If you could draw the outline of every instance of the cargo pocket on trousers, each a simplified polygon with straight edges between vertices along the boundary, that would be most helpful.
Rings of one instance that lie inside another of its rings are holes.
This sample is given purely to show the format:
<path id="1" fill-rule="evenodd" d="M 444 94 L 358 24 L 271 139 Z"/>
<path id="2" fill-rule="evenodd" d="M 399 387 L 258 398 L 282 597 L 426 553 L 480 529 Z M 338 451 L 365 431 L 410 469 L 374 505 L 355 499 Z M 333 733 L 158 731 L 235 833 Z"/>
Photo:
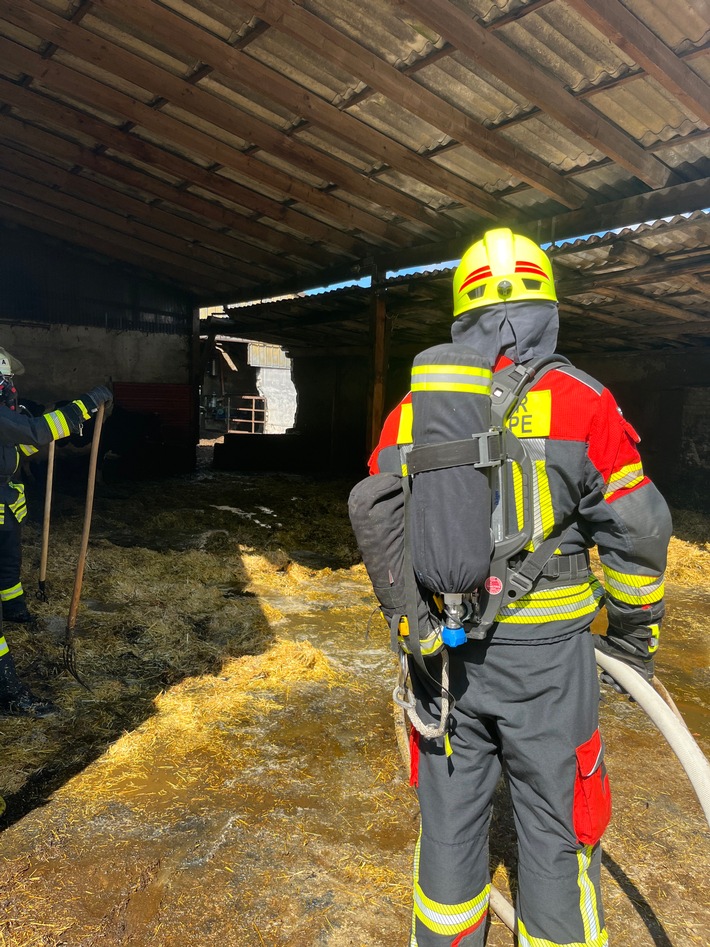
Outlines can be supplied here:
<path id="1" fill-rule="evenodd" d="M 604 748 L 598 728 L 590 739 L 576 749 L 576 771 L 573 807 L 573 827 L 578 840 L 584 845 L 594 845 L 600 840 L 609 822 L 611 815 L 611 797 L 609 781 L 604 762 Z"/>

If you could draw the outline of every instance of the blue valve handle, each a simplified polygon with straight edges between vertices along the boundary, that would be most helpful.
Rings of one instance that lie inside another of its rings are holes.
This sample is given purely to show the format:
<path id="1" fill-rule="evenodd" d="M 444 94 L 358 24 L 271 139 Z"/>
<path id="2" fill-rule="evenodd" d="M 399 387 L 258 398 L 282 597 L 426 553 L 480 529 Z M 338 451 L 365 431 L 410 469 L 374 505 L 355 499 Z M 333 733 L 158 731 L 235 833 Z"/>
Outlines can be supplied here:
<path id="1" fill-rule="evenodd" d="M 443 626 L 441 633 L 442 640 L 447 647 L 457 647 L 467 642 L 467 638 L 465 630 L 462 626 L 454 627 Z"/>

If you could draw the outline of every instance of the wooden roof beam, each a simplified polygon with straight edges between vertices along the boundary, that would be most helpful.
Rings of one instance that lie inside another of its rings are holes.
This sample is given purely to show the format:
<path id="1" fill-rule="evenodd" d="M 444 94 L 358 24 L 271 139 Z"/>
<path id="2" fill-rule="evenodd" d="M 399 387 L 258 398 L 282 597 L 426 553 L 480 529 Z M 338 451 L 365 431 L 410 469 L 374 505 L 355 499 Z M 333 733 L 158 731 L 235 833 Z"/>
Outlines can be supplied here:
<path id="1" fill-rule="evenodd" d="M 0 115 L 0 131 L 8 140 L 42 155 L 49 155 L 129 186 L 218 225 L 230 229 L 229 239 L 235 246 L 234 256 L 280 271 L 284 253 L 299 260 L 322 265 L 324 261 L 321 250 L 302 240 L 271 230 L 262 224 L 222 205 L 199 196 L 183 187 L 179 188 L 134 167 L 25 122 L 11 115 Z M 117 152 L 142 162 L 159 165 L 162 153 L 160 149 L 131 135 L 76 111 L 59 105 L 30 91 L 0 80 L 0 101 L 12 104 L 64 130 L 91 137 Z M 211 175 L 199 167 L 166 152 L 164 168 L 190 187 Z M 218 177 L 210 190 L 220 189 L 222 198 L 230 199 L 230 181 Z M 265 249 L 244 241 L 243 237 L 249 237 L 272 249 Z M 293 266 L 302 272 L 303 261 Z M 220 188 L 218 181 L 224 181 L 224 187 Z M 286 269 L 292 268 L 286 260 Z"/>
<path id="2" fill-rule="evenodd" d="M 638 18 L 618 0 L 567 0 L 567 4 L 573 8 L 602 34 L 633 59 L 663 87 L 677 98 L 685 108 L 706 124 L 710 124 L 710 86 L 696 73 L 692 70 Z"/>
<path id="3" fill-rule="evenodd" d="M 94 228 L 88 220 L 85 226 L 77 227 L 77 219 L 72 215 L 45 206 L 43 202 L 0 191 L 0 218 L 55 238 L 62 242 L 75 244 L 114 260 L 122 261 L 141 268 L 152 276 L 173 284 L 199 297 L 210 292 L 228 293 L 228 287 L 221 282 L 217 286 L 212 279 L 201 281 L 194 272 L 165 259 L 159 259 L 151 252 L 146 252 L 139 241 L 121 234 L 108 234 L 102 229 Z"/>
<path id="4" fill-rule="evenodd" d="M 0 38 L 0 54 L 5 60 L 38 79 L 43 85 L 87 102 L 118 115 L 129 112 L 145 127 L 203 155 L 219 155 L 223 165 L 233 164 L 234 150 L 212 138 L 140 103 L 58 63 L 44 61 L 34 53 Z M 249 209 L 262 216 L 279 221 L 315 240 L 326 240 L 335 245 L 345 240 L 345 250 L 355 257 L 370 252 L 370 246 L 354 239 L 339 231 L 329 229 L 319 221 L 285 208 L 277 202 L 226 178 L 215 175 L 185 161 L 185 165 L 193 168 L 192 177 L 199 179 L 198 186 L 204 181 L 210 191 L 230 192 L 229 199 L 239 207 Z M 332 255 L 325 245 L 319 250 L 321 259 Z M 264 228 L 266 240 L 266 234 L 273 232 L 268 228 Z"/>
<path id="5" fill-rule="evenodd" d="M 134 241 L 141 247 L 143 255 L 174 267 L 175 272 L 191 273 L 209 283 L 220 284 L 229 292 L 241 287 L 241 280 L 227 278 L 232 271 L 198 260 L 187 241 L 176 238 L 123 216 L 119 213 L 37 183 L 4 169 L 0 183 L 0 193 L 3 203 L 34 213 L 44 204 L 46 216 L 55 220 L 72 220 L 67 231 L 82 230 L 96 235 L 105 241 L 115 240 Z"/>
<path id="6" fill-rule="evenodd" d="M 663 163 L 647 152 L 624 132 L 584 102 L 575 98 L 558 79 L 551 76 L 539 66 L 511 47 L 448 0 L 402 0 L 405 6 L 414 11 L 421 19 L 455 47 L 474 59 L 477 63 L 528 99 L 569 129 L 654 189 L 662 188 L 672 182 L 673 174 Z"/>
<path id="7" fill-rule="evenodd" d="M 27 178 L 36 184 L 45 185 L 58 192 L 74 197 L 79 201 L 88 201 L 106 210 L 113 210 L 125 217 L 167 235 L 170 241 L 176 239 L 185 241 L 186 248 L 194 259 L 231 273 L 240 261 L 213 244 L 220 244 L 219 234 L 142 200 L 66 169 L 7 147 L 0 142 L 0 164 L 4 174 L 8 172 Z M 254 277 L 261 280 L 273 278 L 275 270 L 264 270 L 252 264 Z M 160 243 L 160 235 L 155 237 Z"/>
<path id="8" fill-rule="evenodd" d="M 306 188 L 313 203 L 328 206 L 331 218 L 339 223 L 348 219 L 348 210 L 362 222 L 370 216 L 326 193 L 299 183 L 286 173 L 270 168 L 221 141 L 170 116 L 69 67 L 43 57 L 7 40 L 0 40 L 0 47 L 8 62 L 46 85 L 94 106 L 98 105 L 128 121 L 147 128 L 156 134 L 254 179 L 258 178 L 272 190 L 282 186 L 286 195 L 298 194 L 306 199 Z M 9 1 L 3 5 L 0 15 L 9 22 L 40 35 L 49 35 L 61 48 L 118 76 L 130 76 L 133 82 L 155 91 L 161 97 L 231 133 L 237 127 L 242 137 L 258 136 L 260 127 L 270 142 L 285 140 L 293 151 L 297 144 L 283 134 L 255 120 L 186 80 L 176 77 L 121 48 L 32 4 Z M 361 240 L 236 182 L 229 182 L 241 195 L 239 203 L 265 217 L 276 220 L 327 245 L 334 244 L 356 256 L 368 254 L 370 247 Z M 402 233 L 379 220 L 372 225 L 394 244 L 402 243 Z M 319 152 L 305 148 L 309 155 L 307 165 L 309 173 L 317 172 Z M 418 222 L 424 216 L 418 205 Z"/>
<path id="9" fill-rule="evenodd" d="M 175 13 L 148 0 L 94 0 L 95 6 L 109 9 L 118 17 L 146 29 L 151 35 L 158 36 L 170 46 L 198 57 L 219 75 L 233 78 L 241 84 L 246 84 L 320 127 L 368 152 L 379 161 L 489 218 L 498 218 L 500 211 L 497 200 L 489 194 L 442 167 L 428 160 L 333 105 L 307 91 L 277 72 Z"/>
<path id="10" fill-rule="evenodd" d="M 696 321 L 708 321 L 707 318 L 690 310 L 664 302 L 661 300 L 615 286 L 595 285 L 592 291 L 633 305 L 639 309 L 654 313 L 658 315 L 688 323 Z"/>
<path id="11" fill-rule="evenodd" d="M 291 0 L 242 0 L 255 14 L 317 53 L 322 58 L 347 70 L 374 89 L 467 147 L 568 207 L 580 207 L 590 197 L 586 191 L 566 180 L 547 165 L 510 144 L 480 123 L 472 119 L 335 28 Z"/>

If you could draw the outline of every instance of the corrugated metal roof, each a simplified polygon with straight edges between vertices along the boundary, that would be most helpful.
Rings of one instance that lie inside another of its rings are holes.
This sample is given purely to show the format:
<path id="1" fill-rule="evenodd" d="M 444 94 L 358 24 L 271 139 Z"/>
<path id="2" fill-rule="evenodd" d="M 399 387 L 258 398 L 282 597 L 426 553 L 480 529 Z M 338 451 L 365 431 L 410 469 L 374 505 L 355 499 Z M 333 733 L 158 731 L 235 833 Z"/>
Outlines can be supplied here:
<path id="1" fill-rule="evenodd" d="M 687 183 L 695 182 L 709 205 L 710 8 L 706 0 L 618 0 L 602 5 L 570 0 L 256 0 L 4 0 L 0 14 L 0 162 L 6 186 L 0 188 L 0 220 L 107 253 L 180 284 L 204 300 L 244 299 L 316 285 L 345 274 L 453 256 L 492 221 L 508 223 L 544 240 L 590 230 L 597 216 L 632 223 L 642 194 L 661 212 L 692 210 Z M 113 238 L 118 233 L 133 237 L 133 249 Z M 184 221 L 196 223 L 193 236 L 186 231 Z"/>
<path id="2" fill-rule="evenodd" d="M 705 276 L 710 266 L 710 211 L 699 212 L 559 243 L 546 249 L 553 262 L 560 307 L 560 338 L 563 351 L 596 354 L 710 346 L 710 281 Z M 294 354 L 364 354 L 368 349 L 373 296 L 370 288 L 350 286 L 246 307 L 228 308 L 229 319 L 212 322 L 216 330 L 282 343 Z M 451 321 L 451 284 L 455 261 L 441 267 L 393 275 L 376 286 L 384 298 L 391 325 L 391 356 L 406 356 L 448 337 Z"/>

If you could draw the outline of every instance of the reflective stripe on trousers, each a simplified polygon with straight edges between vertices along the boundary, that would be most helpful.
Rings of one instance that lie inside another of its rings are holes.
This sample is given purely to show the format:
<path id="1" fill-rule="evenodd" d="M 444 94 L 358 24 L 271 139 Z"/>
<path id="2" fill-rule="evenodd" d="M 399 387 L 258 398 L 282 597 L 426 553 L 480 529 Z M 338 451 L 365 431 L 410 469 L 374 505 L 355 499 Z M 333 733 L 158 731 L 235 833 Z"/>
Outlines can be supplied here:
<path id="1" fill-rule="evenodd" d="M 600 896 L 600 847 L 579 843 L 572 819 L 577 762 L 576 749 L 591 738 L 598 726 L 599 690 L 592 636 L 583 631 L 565 639 L 535 644 L 472 642 L 450 651 L 451 689 L 456 701 L 451 757 L 447 757 L 441 741 L 420 740 L 418 791 L 422 821 L 416 876 L 411 947 L 483 947 L 485 920 L 474 930 L 474 905 L 487 907 L 490 878 L 488 842 L 492 798 L 502 772 L 506 773 L 518 841 L 518 916 L 520 944 L 529 947 L 604 947 L 607 941 Z M 438 718 L 437 700 L 416 679 L 417 704 L 425 722 Z M 447 906 L 462 925 L 471 918 L 470 926 L 444 930 L 432 921 L 447 917 Z"/>

